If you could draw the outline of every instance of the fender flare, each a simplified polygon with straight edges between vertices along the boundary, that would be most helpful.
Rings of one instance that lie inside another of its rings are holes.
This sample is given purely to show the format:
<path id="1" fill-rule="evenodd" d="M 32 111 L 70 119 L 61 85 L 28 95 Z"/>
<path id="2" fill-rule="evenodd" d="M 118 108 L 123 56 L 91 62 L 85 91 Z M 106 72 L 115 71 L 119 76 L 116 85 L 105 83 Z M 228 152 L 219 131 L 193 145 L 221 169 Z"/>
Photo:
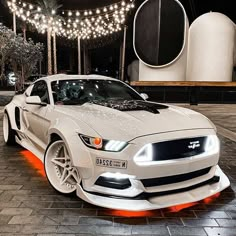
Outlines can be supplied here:
<path id="1" fill-rule="evenodd" d="M 12 103 L 9 103 L 4 109 L 3 113 L 4 111 L 4 113 L 7 112 L 11 126 L 12 129 L 14 130 L 18 130 L 15 119 L 15 107 L 17 106 Z"/>
<path id="2" fill-rule="evenodd" d="M 83 129 L 73 120 L 69 118 L 65 118 L 58 120 L 55 123 L 50 126 L 48 133 L 48 145 L 51 141 L 51 137 L 53 133 L 57 135 L 63 140 L 67 147 L 69 154 L 72 158 L 72 161 L 75 166 L 83 168 L 88 168 L 88 166 L 92 167 L 93 165 L 92 159 L 90 153 L 88 149 L 80 139 L 79 135 L 78 135 Z M 81 123 L 81 126 L 85 126 L 84 127 L 89 134 L 93 136 L 98 134 L 96 132 L 84 123 Z M 69 126 L 73 127 L 71 130 Z"/>

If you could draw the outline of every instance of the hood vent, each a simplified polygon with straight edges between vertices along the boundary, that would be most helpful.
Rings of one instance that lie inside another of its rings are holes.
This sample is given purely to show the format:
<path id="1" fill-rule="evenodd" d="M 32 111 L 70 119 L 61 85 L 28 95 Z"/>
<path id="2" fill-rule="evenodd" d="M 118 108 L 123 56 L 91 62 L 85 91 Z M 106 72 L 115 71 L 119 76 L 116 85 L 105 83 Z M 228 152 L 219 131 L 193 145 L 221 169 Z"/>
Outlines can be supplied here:
<path id="1" fill-rule="evenodd" d="M 92 103 L 94 104 L 103 106 L 121 111 L 135 111 L 142 110 L 150 112 L 155 114 L 159 114 L 159 110 L 162 109 L 166 109 L 169 107 L 164 105 L 150 102 L 138 100 L 125 100 L 119 101 L 93 101 Z"/>

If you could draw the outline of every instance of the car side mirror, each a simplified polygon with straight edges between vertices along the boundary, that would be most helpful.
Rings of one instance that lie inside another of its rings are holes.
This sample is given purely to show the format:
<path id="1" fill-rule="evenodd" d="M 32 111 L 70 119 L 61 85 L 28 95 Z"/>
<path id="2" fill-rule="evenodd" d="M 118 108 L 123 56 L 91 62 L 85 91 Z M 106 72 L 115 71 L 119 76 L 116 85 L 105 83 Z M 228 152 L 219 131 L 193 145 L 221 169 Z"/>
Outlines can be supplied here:
<path id="1" fill-rule="evenodd" d="M 47 103 L 42 102 L 39 96 L 28 96 L 30 97 L 26 97 L 26 104 L 32 105 L 47 106 Z"/>
<path id="2" fill-rule="evenodd" d="M 142 93 L 140 94 L 143 99 L 146 100 L 150 97 L 145 93 Z"/>

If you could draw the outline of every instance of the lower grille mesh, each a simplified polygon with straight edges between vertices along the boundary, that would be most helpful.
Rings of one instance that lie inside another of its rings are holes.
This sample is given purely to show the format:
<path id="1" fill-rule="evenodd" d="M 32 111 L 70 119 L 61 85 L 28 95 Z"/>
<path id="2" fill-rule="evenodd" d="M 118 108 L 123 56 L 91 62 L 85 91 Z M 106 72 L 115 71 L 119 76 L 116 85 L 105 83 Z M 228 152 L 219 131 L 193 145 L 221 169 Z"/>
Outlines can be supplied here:
<path id="1" fill-rule="evenodd" d="M 146 187 L 150 187 L 159 186 L 176 183 L 186 181 L 192 179 L 208 174 L 211 168 L 212 167 L 210 167 L 200 170 L 183 174 L 171 176 L 163 177 L 149 179 L 145 179 L 141 180 L 141 181 L 145 188 Z"/>

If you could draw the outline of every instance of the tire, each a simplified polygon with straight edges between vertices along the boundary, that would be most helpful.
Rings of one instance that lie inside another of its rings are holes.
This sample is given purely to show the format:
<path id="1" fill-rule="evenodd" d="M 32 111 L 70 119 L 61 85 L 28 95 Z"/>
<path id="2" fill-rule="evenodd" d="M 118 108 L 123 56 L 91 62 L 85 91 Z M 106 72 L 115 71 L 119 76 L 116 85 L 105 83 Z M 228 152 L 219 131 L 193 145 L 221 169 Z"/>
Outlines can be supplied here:
<path id="1" fill-rule="evenodd" d="M 44 166 L 46 175 L 49 182 L 54 189 L 58 192 L 66 195 L 71 194 L 75 192 L 77 183 L 80 183 L 81 179 L 79 174 L 77 168 L 73 166 L 72 160 L 70 156 L 69 155 L 67 148 L 63 140 L 53 140 L 48 146 L 45 153 L 44 160 Z"/>
<path id="2" fill-rule="evenodd" d="M 15 130 L 12 129 L 8 113 L 6 112 L 4 112 L 3 121 L 3 133 L 4 141 L 8 146 L 12 146 L 16 145 L 16 142 L 15 137 L 16 133 Z"/>

